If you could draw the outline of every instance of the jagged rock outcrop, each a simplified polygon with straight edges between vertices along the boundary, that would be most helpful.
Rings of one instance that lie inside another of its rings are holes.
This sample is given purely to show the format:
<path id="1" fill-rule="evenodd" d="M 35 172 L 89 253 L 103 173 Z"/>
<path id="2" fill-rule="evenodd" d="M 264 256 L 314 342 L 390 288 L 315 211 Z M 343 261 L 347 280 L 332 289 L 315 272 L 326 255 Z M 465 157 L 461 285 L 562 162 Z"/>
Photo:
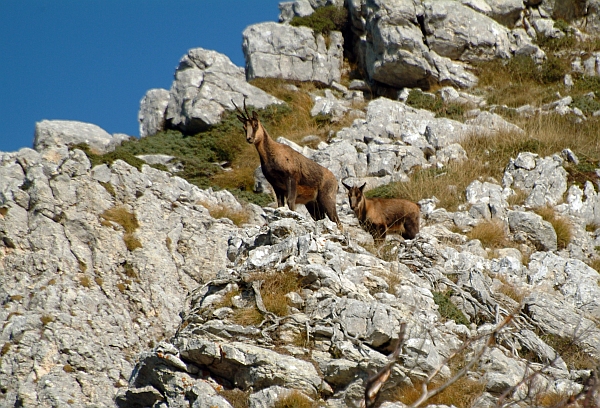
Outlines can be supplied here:
<path id="1" fill-rule="evenodd" d="M 235 110 L 232 99 L 240 106 L 245 97 L 247 105 L 260 109 L 272 104 L 279 104 L 283 102 L 246 82 L 246 77 L 243 69 L 234 65 L 227 56 L 214 51 L 198 48 L 189 51 L 181 60 L 175 74 L 175 79 L 170 91 L 170 97 L 166 112 L 166 119 L 170 126 L 189 134 L 205 129 L 220 122 L 222 114 L 227 110 Z"/>
<path id="2" fill-rule="evenodd" d="M 213 220 L 206 207 L 226 206 L 233 209 L 241 209 L 240 204 L 227 192 L 203 191 L 178 178 L 146 166 L 140 171 L 121 161 L 92 168 L 83 151 L 53 150 L 52 160 L 45 159 L 45 153 L 22 148 L 19 152 L 0 154 L 0 293 L 2 329 L 0 339 L 3 348 L 0 375 L 2 405 L 53 406 L 53 401 L 76 401 L 74 405 L 112 406 L 116 388 L 126 384 L 133 369 L 132 358 L 149 344 L 173 333 L 178 325 L 186 294 L 204 280 L 213 277 L 226 263 L 227 236 L 237 229 L 230 221 Z M 135 219 L 138 226 L 131 231 L 131 219 Z"/>
<path id="3" fill-rule="evenodd" d="M 367 182 L 369 189 L 395 181 L 406 180 L 408 174 L 417 166 L 424 168 L 434 165 L 443 166 L 454 160 L 459 161 L 466 159 L 466 154 L 459 143 L 468 134 L 490 135 L 500 131 L 510 130 L 522 132 L 519 128 L 503 119 L 498 115 L 483 111 L 474 112 L 475 117 L 464 123 L 445 118 L 438 118 L 430 111 L 412 108 L 404 103 L 383 98 L 378 98 L 368 103 L 364 119 L 356 119 L 350 127 L 342 129 L 329 144 L 324 143 L 316 150 L 305 147 L 300 151 L 320 164 L 330 169 L 339 180 L 350 179 L 350 183 Z M 344 189 L 340 187 L 339 194 L 344 195 Z"/>
<path id="4" fill-rule="evenodd" d="M 246 63 L 246 76 L 248 80 L 259 78 L 280 78 L 289 80 L 308 81 L 313 81 L 328 85 L 334 81 L 339 82 L 341 77 L 341 69 L 343 57 L 343 38 L 340 32 L 334 31 L 328 34 L 327 42 L 322 34 L 315 33 L 312 29 L 305 27 L 296 27 L 271 22 L 249 25 L 243 32 L 243 47 Z"/>
<path id="5" fill-rule="evenodd" d="M 165 129 L 166 122 L 165 113 L 170 99 L 170 95 L 169 91 L 162 89 L 150 89 L 141 100 L 140 105 L 140 109 L 138 115 L 140 137 L 144 137 L 155 134 Z"/>
<path id="6" fill-rule="evenodd" d="M 592 370 L 576 370 L 551 340 L 573 344 L 583 356 L 600 360 L 600 291 L 597 271 L 588 265 L 600 243 L 600 186 L 589 181 L 582 187 L 567 184 L 566 164 L 579 162 L 569 150 L 545 157 L 524 151 L 508 162 L 501 182 L 475 179 L 464 191 L 467 201 L 454 212 L 436 206 L 435 196 L 421 199 L 422 230 L 414 240 L 389 239 L 383 248 L 371 248 L 372 238 L 359 227 L 342 190 L 336 201 L 344 232 L 328 220 L 315 222 L 301 211 L 243 206 L 227 191 L 201 190 L 173 174 L 142 165 L 140 170 L 120 160 L 93 167 L 83 151 L 66 147 L 74 140 L 108 147 L 116 136 L 87 137 L 86 126 L 41 138 L 32 148 L 0 156 L 0 406 L 231 407 L 226 391 L 247 391 L 250 407 L 267 407 L 294 391 L 330 408 L 359 406 L 368 377 L 389 363 L 388 356 L 406 325 L 398 360 L 391 371 L 387 386 L 413 385 L 438 369 L 441 381 L 450 377 L 455 366 L 445 360 L 464 345 L 466 359 L 482 354 L 467 376 L 485 389 L 473 406 L 494 406 L 505 391 L 509 402 L 528 403 L 531 395 L 570 395 L 581 391 Z M 278 138 L 328 168 L 341 180 L 369 183 L 369 188 L 405 178 L 416 166 L 440 168 L 468 157 L 460 144 L 467 133 L 485 137 L 500 131 L 523 132 L 495 113 L 474 109 L 465 124 L 385 98 L 371 100 L 363 117 L 312 149 Z M 168 125 L 190 132 L 205 126 L 243 96 L 255 107 L 261 100 L 243 79 L 243 71 L 218 54 L 197 48 L 182 59 L 172 90 L 148 92 L 140 117 L 146 136 Z M 381 37 L 408 38 L 434 13 L 430 3 L 399 1 L 400 9 L 387 8 L 391 2 L 349 0 L 355 28 L 374 27 L 386 31 Z M 475 9 L 518 30 L 517 3 L 466 0 L 448 7 Z M 491 219 L 503 227 L 511 247 L 490 250 L 464 233 Z M 559 250 L 555 228 L 531 210 L 547 205 L 572 223 L 574 237 Z M 412 43 L 430 66 L 422 78 L 443 78 L 441 66 L 464 67 Z M 267 284 L 283 276 L 298 283 L 280 294 L 277 314 L 265 299 L 274 292 Z M 345 106 L 330 90 L 314 112 L 336 117 Z M 247 212 L 247 222 L 239 227 L 227 218 L 214 219 L 212 209 Z M 478 99 L 445 89 L 445 97 L 483 108 Z M 330 4 L 329 0 L 294 1 L 291 11 Z M 568 100 L 561 98 L 544 110 L 573 113 Z M 447 80 L 462 87 L 469 82 L 469 74 L 458 70 Z M 452 321 L 442 308 L 451 301 L 463 316 Z M 523 206 L 508 203 L 518 189 L 527 193 Z M 444 30 L 435 25 L 436 45 L 444 49 Z M 505 45 L 501 40 L 483 54 L 493 55 Z M 359 96 L 331 84 L 349 100 Z M 545 26 L 542 9 L 533 24 Z M 400 25 L 379 26 L 377 18 Z M 385 402 L 381 406 L 400 407 L 401 403 Z M 59 124 L 41 122 L 42 130 Z M 485 350 L 481 348 L 492 335 L 494 340 Z M 531 382 L 521 380 L 537 370 Z M 220 86 L 213 96 L 208 88 Z"/>
<path id="7" fill-rule="evenodd" d="M 533 198 L 539 185 L 562 215 L 590 221 L 596 218 L 599 196 L 590 182 L 584 191 L 570 187 L 567 201 L 556 206 L 563 194 L 564 160 L 560 155 L 541 158 L 525 151 L 507 165 L 504 185 L 476 180 L 465 191 L 470 209 L 453 213 L 435 207 L 434 200 L 423 204 L 424 226 L 415 240 L 390 242 L 393 256 L 386 262 L 359 245 L 368 241 L 341 196 L 337 206 L 347 233 L 343 234 L 329 220 L 317 221 L 286 209 L 254 208 L 248 224 L 240 228 L 229 221 L 212 219 L 208 209 L 220 206 L 243 209 L 229 193 L 200 190 L 177 177 L 144 165 L 140 171 L 121 161 L 92 168 L 81 150 L 23 150 L 0 156 L 0 241 L 2 318 L 5 323 L 0 334 L 3 350 L 0 382 L 7 391 L 1 398 L 9 404 L 50 406 L 52 401 L 124 407 L 161 403 L 170 406 L 230 406 L 219 392 L 222 388 L 253 389 L 250 399 L 259 407 L 294 390 L 332 406 L 356 406 L 363 395 L 366 378 L 388 363 L 387 356 L 404 322 L 407 326 L 400 362 L 394 368 L 388 384 L 403 384 L 439 369 L 444 379 L 451 374 L 445 359 L 466 341 L 473 353 L 500 320 L 519 307 L 519 303 L 499 290 L 508 283 L 527 294 L 511 325 L 498 333 L 497 344 L 485 352 L 480 363 L 489 401 L 522 380 L 527 367 L 542 367 L 524 359 L 525 349 L 550 367 L 536 377 L 536 391 L 577 392 L 590 371 L 570 370 L 555 349 L 536 334 L 536 327 L 574 344 L 597 359 L 600 341 L 590 317 L 600 313 L 597 273 L 583 262 L 593 250 L 594 234 L 579 229 L 581 251 L 558 251 L 542 232 L 554 232 L 548 223 L 525 230 L 526 221 L 513 222 L 517 216 L 534 216 L 526 207 L 514 209 L 507 202 L 515 187 L 527 189 Z M 389 176 L 366 176 L 380 163 L 403 158 L 395 164 L 411 169 L 410 152 L 423 159 L 426 146 L 436 154 L 460 146 L 460 133 L 474 126 L 437 118 L 401 103 L 381 98 L 370 102 L 366 116 L 315 150 L 291 144 L 341 174 L 364 174 L 368 180 Z M 452 225 L 467 229 L 490 217 L 506 223 L 512 236 L 532 251 L 526 266 L 518 249 L 502 249 L 491 259 L 479 242 L 448 230 Z M 287 313 L 277 316 L 264 307 L 260 273 L 289 274 L 302 282 L 299 288 L 286 294 Z M 466 326 L 442 321 L 433 293 L 447 293 L 472 324 Z M 133 231 L 108 211 L 117 208 L 135 218 L 138 225 Z M 254 308 L 265 324 L 236 320 L 237 312 Z"/>
<path id="8" fill-rule="evenodd" d="M 356 0 L 347 3 L 354 31 L 356 35 L 354 51 L 371 80 L 394 87 L 426 87 L 432 83 L 450 84 L 462 88 L 471 87 L 477 83 L 477 78 L 470 72 L 468 63 L 497 58 L 510 58 L 514 55 L 528 55 L 540 62 L 545 58 L 543 51 L 532 42 L 532 38 L 522 27 L 521 15 L 524 7 L 522 2 L 445 1 L 417 2 L 406 0 L 396 2 Z"/>
<path id="9" fill-rule="evenodd" d="M 44 120 L 36 123 L 34 137 L 33 148 L 38 150 L 57 149 L 65 149 L 69 146 L 80 144 L 80 143 L 88 145 L 91 149 L 99 154 L 107 153 L 112 150 L 118 145 L 131 136 L 121 134 L 117 134 L 111 135 L 98 126 L 93 124 L 75 121 L 55 120 Z"/>

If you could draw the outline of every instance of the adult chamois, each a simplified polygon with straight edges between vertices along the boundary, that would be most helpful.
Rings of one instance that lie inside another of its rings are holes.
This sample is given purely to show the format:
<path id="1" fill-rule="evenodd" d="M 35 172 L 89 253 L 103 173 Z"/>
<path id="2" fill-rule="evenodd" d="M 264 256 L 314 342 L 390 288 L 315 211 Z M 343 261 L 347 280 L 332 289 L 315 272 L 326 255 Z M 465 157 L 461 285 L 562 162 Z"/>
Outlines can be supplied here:
<path id="1" fill-rule="evenodd" d="M 366 198 L 363 193 L 366 183 L 359 187 L 354 186 L 352 187 L 342 182 L 344 186 L 348 191 L 348 198 L 352 209 L 356 215 L 362 228 L 363 228 L 373 236 L 376 244 L 384 243 L 387 232 L 398 232 L 406 239 L 413 239 L 419 231 L 420 211 L 417 204 L 408 200 L 400 199 Z"/>
<path id="2" fill-rule="evenodd" d="M 286 201 L 290 209 L 295 211 L 296 204 L 304 204 L 313 219 L 320 220 L 327 216 L 341 228 L 341 224 L 336 211 L 336 195 L 338 187 L 337 181 L 332 172 L 304 156 L 288 146 L 277 142 L 272 139 L 260 121 L 256 112 L 252 111 L 252 117 L 248 112 L 244 98 L 244 112 L 232 101 L 238 112 L 237 118 L 242 122 L 246 135 L 247 142 L 253 144 L 256 148 L 260 158 L 262 172 L 273 188 L 276 196 L 278 208 L 284 206 Z"/>

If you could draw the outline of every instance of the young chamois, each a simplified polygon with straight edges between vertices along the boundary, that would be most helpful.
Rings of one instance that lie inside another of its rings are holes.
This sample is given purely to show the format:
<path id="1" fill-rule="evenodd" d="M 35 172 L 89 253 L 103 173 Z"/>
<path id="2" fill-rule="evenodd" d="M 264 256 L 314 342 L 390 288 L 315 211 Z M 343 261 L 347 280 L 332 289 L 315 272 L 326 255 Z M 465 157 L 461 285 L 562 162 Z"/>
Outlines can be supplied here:
<path id="1" fill-rule="evenodd" d="M 420 213 L 418 205 L 413 202 L 403 199 L 366 198 L 363 193 L 366 183 L 359 187 L 352 187 L 342 182 L 344 186 L 348 191 L 348 197 L 350 205 L 357 217 L 362 228 L 363 228 L 373 236 L 376 244 L 384 243 L 387 232 L 398 232 L 406 239 L 413 239 L 419 231 Z"/>
<path id="2" fill-rule="evenodd" d="M 256 111 L 252 111 L 252 118 L 249 114 L 244 100 L 244 112 L 233 103 L 239 113 L 237 117 L 242 123 L 245 131 L 247 143 L 253 143 L 259 154 L 262 172 L 273 188 L 276 195 L 278 208 L 284 206 L 286 200 L 290 210 L 295 211 L 296 204 L 304 204 L 313 219 L 320 220 L 327 216 L 341 228 L 341 224 L 336 211 L 336 195 L 338 187 L 337 181 L 332 172 L 294 150 L 289 146 L 276 142 L 271 138 L 258 118 Z"/>

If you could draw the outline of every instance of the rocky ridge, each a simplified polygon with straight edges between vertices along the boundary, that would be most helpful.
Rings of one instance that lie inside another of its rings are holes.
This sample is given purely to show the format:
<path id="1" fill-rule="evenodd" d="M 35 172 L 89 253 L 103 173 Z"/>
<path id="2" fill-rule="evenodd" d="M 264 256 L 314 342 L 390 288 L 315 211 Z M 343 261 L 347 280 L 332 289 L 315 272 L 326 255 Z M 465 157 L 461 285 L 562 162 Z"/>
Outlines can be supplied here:
<path id="1" fill-rule="evenodd" d="M 227 390 L 245 391 L 250 407 L 267 407 L 294 390 L 329 407 L 359 406 L 368 377 L 384 367 L 405 323 L 403 346 L 385 389 L 414 385 L 436 370 L 447 380 L 456 369 L 447 359 L 463 346 L 466 360 L 482 354 L 467 377 L 485 388 L 473 406 L 495 406 L 505 392 L 509 402 L 531 407 L 531 394 L 571 395 L 580 392 L 593 371 L 576 369 L 547 342 L 547 336 L 573 343 L 588 359 L 600 359 L 599 273 L 587 265 L 599 248 L 600 200 L 597 184 L 569 185 L 564 166 L 579 159 L 569 150 L 545 157 L 524 151 L 508 162 L 502 180 L 474 180 L 465 191 L 468 204 L 453 212 L 437 207 L 434 196 L 421 200 L 422 232 L 412 241 L 389 240 L 385 248 L 370 253 L 371 237 L 359 228 L 340 188 L 338 207 L 344 232 L 327 220 L 316 223 L 302 212 L 242 205 L 227 191 L 201 190 L 173 174 L 144 165 L 139 170 L 122 161 L 93 167 L 82 150 L 67 147 L 80 141 L 92 145 L 92 127 L 54 122 L 37 124 L 35 148 L 0 154 L 0 315 L 0 401 L 7 406 L 84 406 L 229 407 Z M 367 182 L 370 188 L 405 179 L 414 166 L 442 168 L 452 161 L 467 158 L 460 140 L 474 131 L 482 137 L 514 125 L 489 111 L 475 109 L 464 124 L 387 98 L 373 99 L 353 123 L 313 149 L 279 138 L 331 170 L 340 181 Z M 196 48 L 183 57 L 171 92 L 153 92 L 140 109 L 140 121 L 148 135 L 160 127 L 166 111 L 171 120 L 197 102 L 204 84 L 223 84 L 235 101 L 256 91 L 244 82 L 234 86 L 228 82 L 244 73 L 217 53 Z M 491 252 L 464 233 L 489 219 L 501 222 L 515 246 Z M 298 286 L 285 294 L 286 308 L 279 315 L 266 308 L 266 285 L 278 275 L 297 279 Z M 548 205 L 572 223 L 574 237 L 566 247 L 559 249 L 555 229 L 531 209 Z M 465 315 L 464 325 L 443 317 L 439 302 L 442 293 Z M 477 4 L 485 14 L 516 25 L 514 15 L 489 2 Z M 227 216 L 244 211 L 246 221 L 238 226 L 226 217 L 212 217 L 225 208 Z M 542 109 L 578 116 L 566 101 Z M 527 194 L 522 206 L 508 205 L 517 188 Z M 97 149 L 116 143 L 99 131 Z M 255 323 L 237 317 L 248 310 L 259 314 Z M 448 97 L 471 97 L 446 88 Z M 519 301 L 506 294 L 508 288 L 521 295 Z M 496 344 L 481 348 L 492 333 Z M 180 115 L 181 124 L 200 123 Z M 222 113 L 227 100 L 213 106 Z M 265 104 L 277 102 L 265 94 Z M 327 100 L 340 102 L 332 92 Z M 325 4 L 309 3 L 313 9 Z"/>

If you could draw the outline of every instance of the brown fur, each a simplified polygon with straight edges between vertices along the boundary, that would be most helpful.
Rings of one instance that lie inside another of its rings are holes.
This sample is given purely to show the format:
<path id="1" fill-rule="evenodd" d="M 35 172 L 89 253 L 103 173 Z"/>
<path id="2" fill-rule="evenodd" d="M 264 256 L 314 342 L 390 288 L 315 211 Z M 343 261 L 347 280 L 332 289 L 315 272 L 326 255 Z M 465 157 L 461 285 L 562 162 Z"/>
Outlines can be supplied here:
<path id="1" fill-rule="evenodd" d="M 278 207 L 284 206 L 286 201 L 290 210 L 295 210 L 296 204 L 304 204 L 314 220 L 324 219 L 325 215 L 342 227 L 336 211 L 336 195 L 338 187 L 337 181 L 332 172 L 294 150 L 288 146 L 277 142 L 272 139 L 258 118 L 257 112 L 253 111 L 251 118 L 248 112 L 244 101 L 245 114 L 236 106 L 239 113 L 238 119 L 243 123 L 247 142 L 254 144 L 259 154 L 262 172 L 275 191 Z"/>
<path id="2" fill-rule="evenodd" d="M 387 232 L 398 232 L 406 239 L 413 239 L 419 231 L 420 213 L 418 205 L 408 200 L 400 199 L 365 198 L 363 192 L 366 183 L 359 187 L 351 187 L 342 182 L 348 191 L 348 198 L 352 209 L 355 213 L 362 228 L 363 228 L 372 235 L 376 243 L 382 243 L 385 239 Z"/>

